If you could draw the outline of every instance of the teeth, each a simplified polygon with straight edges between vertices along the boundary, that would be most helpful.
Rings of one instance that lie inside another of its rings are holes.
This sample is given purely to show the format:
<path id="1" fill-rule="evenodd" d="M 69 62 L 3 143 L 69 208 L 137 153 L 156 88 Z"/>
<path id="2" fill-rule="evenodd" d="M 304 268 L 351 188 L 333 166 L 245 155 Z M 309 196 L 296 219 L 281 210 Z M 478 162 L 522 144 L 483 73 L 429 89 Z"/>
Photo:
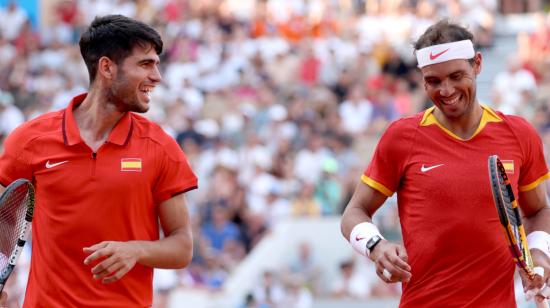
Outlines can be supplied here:
<path id="1" fill-rule="evenodd" d="M 450 105 L 457 103 L 459 99 L 459 96 L 454 97 L 456 98 L 451 99 L 443 100 L 444 103 Z"/>

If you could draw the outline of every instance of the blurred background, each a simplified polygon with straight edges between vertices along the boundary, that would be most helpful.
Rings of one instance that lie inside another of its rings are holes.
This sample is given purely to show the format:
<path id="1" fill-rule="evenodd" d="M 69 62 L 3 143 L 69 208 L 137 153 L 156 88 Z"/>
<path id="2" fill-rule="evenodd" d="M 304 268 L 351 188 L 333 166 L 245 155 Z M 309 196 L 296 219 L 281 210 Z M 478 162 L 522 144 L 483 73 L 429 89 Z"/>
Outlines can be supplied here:
<path id="1" fill-rule="evenodd" d="M 161 59 L 163 81 L 152 94 L 151 110 L 145 115 L 160 124 L 182 147 L 199 179 L 199 189 L 186 194 L 192 219 L 195 244 L 193 262 L 188 268 L 176 271 L 156 270 L 154 307 L 397 307 L 401 285 L 386 285 L 377 278 L 372 264 L 354 252 L 339 232 L 339 218 L 373 152 L 378 139 L 390 121 L 419 112 L 432 104 L 424 95 L 411 44 L 428 26 L 443 17 L 465 24 L 476 36 L 476 48 L 483 53 L 483 70 L 477 81 L 479 101 L 504 112 L 525 116 L 539 131 L 547 150 L 550 145 L 550 1 L 546 0 L 139 0 L 0 0 L 0 152 L 3 138 L 21 123 L 45 112 L 65 107 L 73 96 L 87 90 L 88 76 L 77 46 L 80 34 L 95 16 L 116 13 L 133 17 L 155 26 L 166 43 Z M 386 238 L 400 242 L 400 230 L 394 197 L 390 199 L 374 217 Z M 28 248 L 7 286 L 13 306 L 23 299 L 30 256 Z M 519 307 L 527 305 L 518 292 Z"/>

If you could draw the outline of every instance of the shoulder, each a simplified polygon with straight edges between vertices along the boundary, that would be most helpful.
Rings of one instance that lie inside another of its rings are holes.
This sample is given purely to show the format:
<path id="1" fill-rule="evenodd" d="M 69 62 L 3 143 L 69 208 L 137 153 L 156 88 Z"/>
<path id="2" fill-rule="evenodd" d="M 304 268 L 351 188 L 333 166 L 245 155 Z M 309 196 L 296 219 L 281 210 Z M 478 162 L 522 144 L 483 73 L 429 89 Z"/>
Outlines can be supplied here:
<path id="1" fill-rule="evenodd" d="M 180 160 L 183 152 L 177 143 L 174 138 L 169 135 L 156 123 L 140 115 L 139 115 L 133 113 L 131 114 L 134 125 L 134 130 L 138 138 L 152 142 L 154 144 L 156 144 L 159 150 L 165 152 L 171 159 L 176 160 Z"/>
<path id="2" fill-rule="evenodd" d="M 527 120 L 522 117 L 514 115 L 508 115 L 504 114 L 501 112 L 496 112 L 511 129 L 517 134 L 526 133 L 536 133 L 535 129 Z"/>
<path id="3" fill-rule="evenodd" d="M 21 147 L 36 139 L 49 134 L 54 133 L 60 132 L 62 129 L 63 114 L 64 110 L 59 110 L 61 111 L 50 112 L 39 116 L 22 124 L 12 132 L 8 138 L 17 142 Z"/>
<path id="4" fill-rule="evenodd" d="M 413 137 L 417 130 L 420 126 L 424 111 L 416 114 L 396 120 L 389 125 L 384 134 L 393 138 L 405 138 L 405 140 Z"/>

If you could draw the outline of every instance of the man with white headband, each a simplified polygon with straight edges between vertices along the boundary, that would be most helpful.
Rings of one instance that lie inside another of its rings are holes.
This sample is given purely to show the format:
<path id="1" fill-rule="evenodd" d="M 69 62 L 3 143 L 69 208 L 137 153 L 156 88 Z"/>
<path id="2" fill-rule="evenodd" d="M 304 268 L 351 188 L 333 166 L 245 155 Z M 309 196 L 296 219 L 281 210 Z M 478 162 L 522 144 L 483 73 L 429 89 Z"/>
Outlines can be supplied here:
<path id="1" fill-rule="evenodd" d="M 426 93 L 435 106 L 412 116 L 398 120 L 391 124 L 381 138 L 371 161 L 364 173 L 343 215 L 341 229 L 355 250 L 371 259 L 375 263 L 378 276 L 387 283 L 403 282 L 403 289 L 400 307 L 516 307 L 513 282 L 515 266 L 503 236 L 488 180 L 487 158 L 494 153 L 507 162 L 506 171 L 518 194 L 534 262 L 544 269 L 544 281 L 548 278 L 550 271 L 550 209 L 547 204 L 545 185 L 541 185 L 549 176 L 540 139 L 533 127 L 520 117 L 505 115 L 479 103 L 476 97 L 476 78 L 482 67 L 482 54 L 474 50 L 473 35 L 463 27 L 445 20 L 432 25 L 418 40 L 414 46 Z M 397 193 L 399 214 L 404 245 L 387 241 L 370 219 L 392 193 Z M 537 284 L 525 282 L 525 289 L 535 292 L 542 287 L 540 279 Z"/>

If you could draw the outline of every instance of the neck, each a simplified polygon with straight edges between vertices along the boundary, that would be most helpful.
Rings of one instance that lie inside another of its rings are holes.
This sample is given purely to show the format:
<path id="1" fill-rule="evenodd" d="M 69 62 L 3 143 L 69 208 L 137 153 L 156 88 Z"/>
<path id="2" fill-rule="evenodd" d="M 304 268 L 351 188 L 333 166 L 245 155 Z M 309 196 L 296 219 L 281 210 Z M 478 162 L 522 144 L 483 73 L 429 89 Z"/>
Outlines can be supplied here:
<path id="1" fill-rule="evenodd" d="M 434 115 L 439 123 L 454 134 L 461 138 L 465 140 L 470 139 L 479 127 L 483 113 L 483 108 L 476 102 L 466 113 L 460 116 L 455 118 L 451 118 L 446 116 L 436 107 L 434 111 Z"/>
<path id="2" fill-rule="evenodd" d="M 81 104 L 73 110 L 75 120 L 79 129 L 81 137 L 94 151 L 103 143 L 106 141 L 110 133 L 116 124 L 122 117 L 124 113 L 117 110 L 114 104 L 110 103 L 107 99 L 107 94 L 92 89 Z"/>

